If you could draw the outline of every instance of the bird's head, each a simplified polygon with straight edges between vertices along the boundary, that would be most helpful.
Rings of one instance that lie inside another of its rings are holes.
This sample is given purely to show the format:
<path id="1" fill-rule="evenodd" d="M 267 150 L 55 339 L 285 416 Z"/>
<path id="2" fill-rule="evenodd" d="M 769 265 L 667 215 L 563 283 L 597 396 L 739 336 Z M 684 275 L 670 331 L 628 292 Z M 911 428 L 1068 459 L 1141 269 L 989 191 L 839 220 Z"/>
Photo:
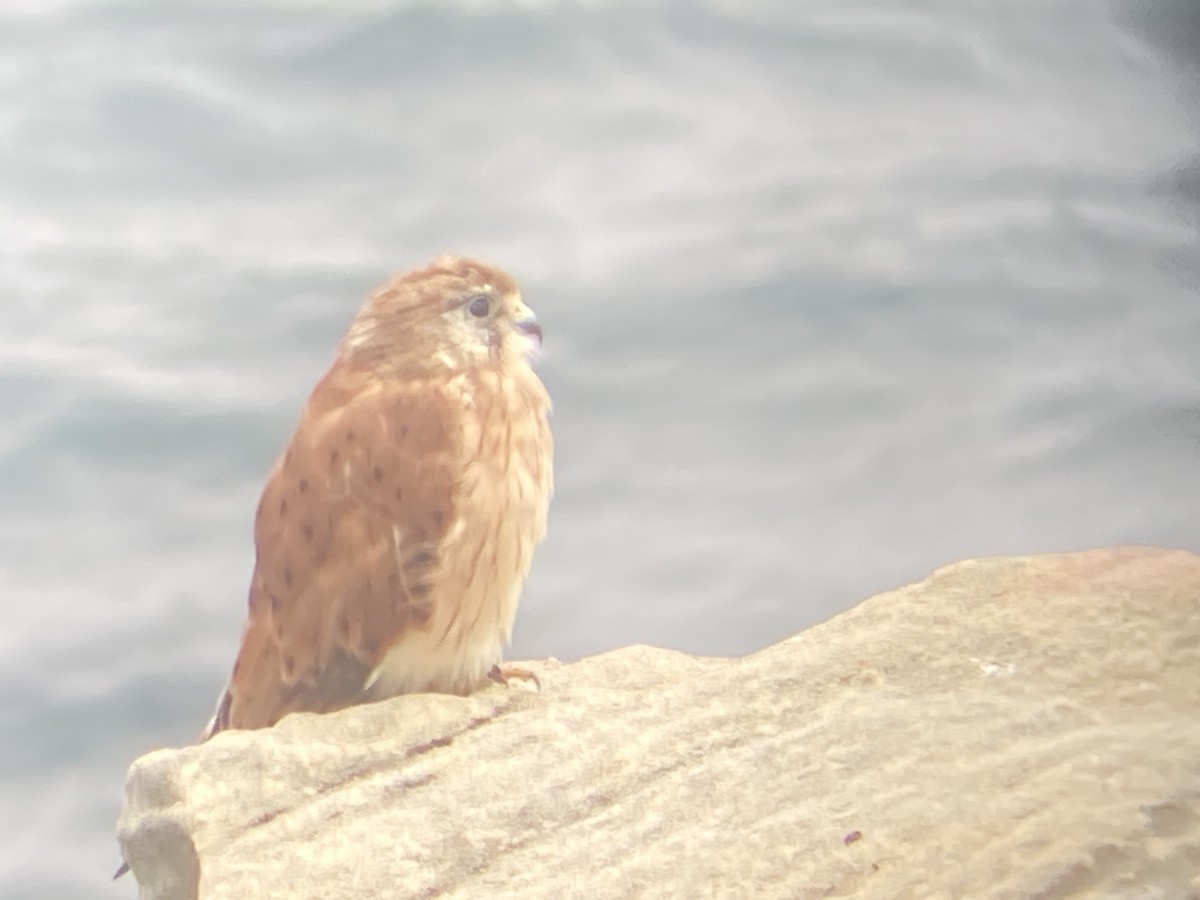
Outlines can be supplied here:
<path id="1" fill-rule="evenodd" d="M 461 371 L 490 365 L 525 364 L 539 354 L 543 334 L 533 311 L 524 303 L 514 280 L 501 270 L 470 259 L 444 255 L 423 268 L 398 276 L 367 299 L 352 322 L 339 350 L 339 357 L 366 363 L 385 372 L 411 375 Z"/>

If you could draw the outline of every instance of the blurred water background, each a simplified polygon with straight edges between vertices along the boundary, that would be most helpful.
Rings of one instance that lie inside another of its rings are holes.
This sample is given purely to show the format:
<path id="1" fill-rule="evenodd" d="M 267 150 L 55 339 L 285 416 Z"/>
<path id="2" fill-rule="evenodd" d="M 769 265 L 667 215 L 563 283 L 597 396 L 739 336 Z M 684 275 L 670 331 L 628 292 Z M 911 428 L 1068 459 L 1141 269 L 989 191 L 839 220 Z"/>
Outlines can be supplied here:
<path id="1" fill-rule="evenodd" d="M 519 612 L 512 656 L 574 658 L 638 642 L 705 654 L 745 654 L 964 556 L 1067 550 L 1129 542 L 1200 548 L 1200 301 L 1197 5 L 1184 2 L 1109 3 L 1098 0 L 703 0 L 692 2 L 101 2 L 10 0 L 0 8 L 0 716 L 0 896 L 11 898 L 133 897 L 133 882 L 105 883 L 118 859 L 113 827 L 127 764 L 141 752 L 194 739 L 233 660 L 252 557 L 249 526 L 263 477 L 360 298 L 391 273 L 446 250 L 480 256 L 513 271 L 546 326 L 544 377 L 556 401 L 558 491 L 550 530 Z"/>

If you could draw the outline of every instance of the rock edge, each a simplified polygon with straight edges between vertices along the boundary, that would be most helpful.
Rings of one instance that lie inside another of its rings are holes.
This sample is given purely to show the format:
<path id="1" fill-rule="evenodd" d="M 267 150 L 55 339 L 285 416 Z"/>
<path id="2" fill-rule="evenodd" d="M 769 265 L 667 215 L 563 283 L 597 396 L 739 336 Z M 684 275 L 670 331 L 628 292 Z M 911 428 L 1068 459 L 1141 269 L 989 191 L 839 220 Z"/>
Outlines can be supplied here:
<path id="1" fill-rule="evenodd" d="M 742 659 L 702 658 L 637 645 L 567 665 L 532 663 L 543 684 L 541 693 L 496 686 L 469 697 L 413 695 L 324 716 L 295 714 L 267 731 L 223 733 L 204 745 L 149 753 L 131 766 L 117 832 L 144 898 L 182 898 L 605 897 L 1200 896 L 1200 557 L 1183 551 L 1120 547 L 1066 554 L 971 560 L 940 569 L 923 582 L 876 596 L 822 624 Z"/>

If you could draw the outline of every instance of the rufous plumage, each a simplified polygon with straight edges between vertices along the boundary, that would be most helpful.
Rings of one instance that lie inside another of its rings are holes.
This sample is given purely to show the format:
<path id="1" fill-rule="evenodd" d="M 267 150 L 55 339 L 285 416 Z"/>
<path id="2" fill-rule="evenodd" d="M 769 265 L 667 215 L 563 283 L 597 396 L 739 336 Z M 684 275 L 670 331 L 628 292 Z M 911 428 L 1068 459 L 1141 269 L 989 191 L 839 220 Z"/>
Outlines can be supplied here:
<path id="1" fill-rule="evenodd" d="M 509 275 L 477 261 L 445 255 L 423 268 L 392 279 L 364 302 L 338 347 L 333 364 L 314 388 L 287 446 L 267 478 L 254 523 L 256 560 L 249 591 L 249 609 L 233 671 L 203 738 L 224 730 L 266 728 L 293 711 L 327 711 L 410 692 L 468 693 L 480 686 L 501 661 L 535 549 L 545 534 L 552 487 L 551 402 L 530 361 L 540 348 L 542 331 Z"/>

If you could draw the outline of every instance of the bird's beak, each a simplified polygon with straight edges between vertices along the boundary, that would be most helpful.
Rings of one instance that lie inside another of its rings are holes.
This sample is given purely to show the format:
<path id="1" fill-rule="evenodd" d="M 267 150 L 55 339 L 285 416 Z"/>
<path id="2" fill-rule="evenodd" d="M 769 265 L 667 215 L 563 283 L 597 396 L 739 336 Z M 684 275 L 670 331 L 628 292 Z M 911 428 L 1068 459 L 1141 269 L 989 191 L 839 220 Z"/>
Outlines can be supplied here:
<path id="1" fill-rule="evenodd" d="M 543 341 L 543 333 L 542 328 L 534 312 L 523 303 L 520 303 L 514 321 L 515 328 L 521 334 L 526 337 L 535 345 L 536 349 L 540 349 Z"/>

